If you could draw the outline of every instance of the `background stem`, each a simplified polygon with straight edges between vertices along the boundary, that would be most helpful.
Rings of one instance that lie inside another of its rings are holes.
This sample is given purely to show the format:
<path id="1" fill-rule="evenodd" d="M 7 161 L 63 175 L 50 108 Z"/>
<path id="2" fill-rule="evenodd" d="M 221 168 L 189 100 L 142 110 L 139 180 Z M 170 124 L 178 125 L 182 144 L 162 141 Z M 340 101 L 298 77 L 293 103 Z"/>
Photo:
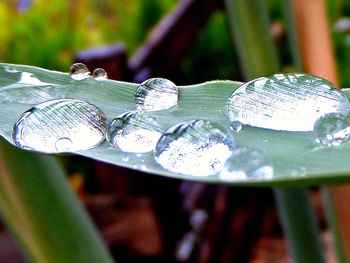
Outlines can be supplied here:
<path id="1" fill-rule="evenodd" d="M 270 34 L 267 16 L 267 9 L 264 1 L 256 0 L 225 0 L 228 15 L 233 34 L 232 35 L 238 51 L 242 67 L 244 71 L 246 78 L 250 79 L 275 73 L 279 71 L 279 66 L 276 49 Z M 291 189 L 281 189 L 275 190 L 275 196 L 279 211 L 280 219 L 289 246 L 289 251 L 296 262 L 324 262 L 323 255 L 319 239 L 317 223 L 314 216 L 313 208 L 309 199 L 309 195 L 306 188 L 295 188 Z"/>
<path id="2" fill-rule="evenodd" d="M 28 152 L 18 149 L 1 140 L 0 145 L 0 210 L 4 221 L 14 235 L 26 257 L 30 262 L 41 263 L 60 263 L 64 262 L 75 263 L 109 263 L 113 261 L 89 218 L 67 183 L 63 172 L 52 157 L 40 155 L 36 153 Z"/>

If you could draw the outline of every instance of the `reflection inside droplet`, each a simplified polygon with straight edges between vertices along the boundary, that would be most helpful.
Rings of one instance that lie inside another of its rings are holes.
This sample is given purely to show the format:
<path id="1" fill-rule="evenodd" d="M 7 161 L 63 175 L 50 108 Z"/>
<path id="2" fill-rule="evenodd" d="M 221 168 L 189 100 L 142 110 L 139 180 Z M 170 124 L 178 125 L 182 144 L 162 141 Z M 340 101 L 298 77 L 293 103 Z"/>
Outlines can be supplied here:
<path id="1" fill-rule="evenodd" d="M 26 149 L 49 153 L 70 152 L 85 150 L 90 149 L 100 144 L 105 139 L 106 125 L 106 119 L 104 113 L 97 107 L 84 101 L 71 99 L 59 99 L 45 102 L 38 105 L 25 112 L 16 123 L 13 129 L 13 138 L 14 142 L 18 147 Z"/>
<path id="2" fill-rule="evenodd" d="M 113 145 L 125 152 L 143 153 L 151 151 L 155 148 L 156 144 L 162 133 L 162 129 L 156 121 L 156 117 L 146 112 L 130 111 L 132 112 L 127 112 L 120 115 L 113 120 L 108 127 L 107 134 L 107 140 Z"/>
<path id="3" fill-rule="evenodd" d="M 90 77 L 90 72 L 88 68 L 85 64 L 81 63 L 75 63 L 70 67 L 69 72 L 71 76 L 72 79 L 77 80 L 82 80 Z"/>
<path id="4" fill-rule="evenodd" d="M 257 127 L 277 130 L 294 131 L 312 131 L 315 121 L 321 116 L 325 114 L 335 112 L 343 114 L 348 114 L 350 107 L 347 97 L 340 93 L 333 84 L 323 79 L 317 77 L 304 74 L 276 74 L 272 76 L 259 78 L 243 84 L 231 95 L 226 104 L 225 113 L 231 121 L 239 121 L 243 124 Z"/>
<path id="5" fill-rule="evenodd" d="M 204 120 L 190 120 L 175 125 L 164 133 L 158 142 L 154 153 L 156 161 L 164 168 L 173 172 L 186 175 L 199 176 L 205 176 L 212 175 L 221 170 L 226 160 L 231 154 L 235 146 L 234 140 L 231 134 L 225 129 L 219 125 L 213 122 Z"/>
<path id="6" fill-rule="evenodd" d="M 225 164 L 224 169 L 220 172 L 219 177 L 221 180 L 228 181 L 237 181 L 251 179 L 272 179 L 274 174 L 272 166 L 268 164 L 267 160 L 263 152 L 259 149 L 244 147 L 240 147 L 242 148 L 235 149 L 233 153 L 227 160 Z"/>
<path id="7" fill-rule="evenodd" d="M 62 137 L 57 140 L 55 146 L 57 152 L 66 152 L 70 151 L 73 145 L 73 144 L 72 140 L 66 137 Z"/>
<path id="8" fill-rule="evenodd" d="M 147 80 L 140 84 L 135 93 L 135 102 L 137 110 L 150 111 L 158 111 L 168 109 L 172 107 L 177 105 L 178 97 L 178 90 L 175 84 L 169 80 L 162 78 L 153 78 Z"/>

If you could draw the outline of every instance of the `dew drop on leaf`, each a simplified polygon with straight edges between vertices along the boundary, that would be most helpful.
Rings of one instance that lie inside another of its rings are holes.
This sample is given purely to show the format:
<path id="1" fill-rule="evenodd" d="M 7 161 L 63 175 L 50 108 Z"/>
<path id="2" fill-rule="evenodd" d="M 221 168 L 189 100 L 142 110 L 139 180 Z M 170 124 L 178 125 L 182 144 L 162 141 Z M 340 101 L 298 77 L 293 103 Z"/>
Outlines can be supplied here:
<path id="1" fill-rule="evenodd" d="M 156 161 L 165 169 L 175 173 L 194 176 L 207 176 L 215 174 L 223 168 L 225 162 L 232 152 L 235 147 L 234 140 L 230 132 L 216 123 L 205 120 L 190 120 L 178 124 L 167 130 L 158 141 L 154 154 Z"/>
<path id="2" fill-rule="evenodd" d="M 177 105 L 178 99 L 178 88 L 174 83 L 169 80 L 162 78 L 153 78 L 145 81 L 140 84 L 136 90 L 134 100 L 135 98 L 136 109 L 144 111 L 156 111 L 165 110 Z"/>
<path id="3" fill-rule="evenodd" d="M 349 116 L 345 116 L 341 114 L 337 113 L 331 113 L 323 116 L 318 119 L 315 124 L 314 129 L 314 134 L 316 143 L 326 146 L 338 146 L 348 141 L 350 137 L 350 120 Z"/>
<path id="4" fill-rule="evenodd" d="M 146 112 L 135 111 L 131 111 L 122 114 L 113 119 L 109 125 L 107 131 L 107 140 L 114 146 L 125 152 L 144 153 L 152 151 L 155 147 L 157 142 L 162 134 L 163 129 L 161 127 L 157 122 L 154 116 Z"/>
<path id="5" fill-rule="evenodd" d="M 72 99 L 58 99 L 45 102 L 38 105 L 23 113 L 14 126 L 12 135 L 15 144 L 19 147 L 25 149 L 48 153 L 73 152 L 91 149 L 100 144 L 105 139 L 106 125 L 106 119 L 105 115 L 100 109 L 93 105 L 84 101 Z"/>
<path id="6" fill-rule="evenodd" d="M 291 175 L 293 177 L 303 177 L 307 175 L 307 171 L 306 167 L 302 166 L 299 166 L 291 170 L 290 176 Z"/>
<path id="7" fill-rule="evenodd" d="M 242 127 L 242 123 L 238 121 L 233 121 L 232 123 L 231 121 L 230 129 L 235 133 L 237 133 L 241 131 Z"/>
<path id="8" fill-rule="evenodd" d="M 234 150 L 232 155 L 228 158 L 223 169 L 219 174 L 219 178 L 224 181 L 237 181 L 251 179 L 272 179 L 274 174 L 273 167 L 269 164 L 265 155 L 261 150 L 253 148 L 246 147 L 242 147 Z"/>
<path id="9" fill-rule="evenodd" d="M 350 110 L 349 102 L 345 95 L 335 90 L 337 88 L 333 84 L 321 78 L 305 74 L 294 73 L 296 74 L 276 74 L 269 77 L 262 77 L 243 84 L 236 90 L 233 93 L 228 100 L 225 107 L 225 113 L 231 121 L 239 121 L 243 124 L 263 128 L 288 131 L 312 131 L 315 121 L 320 117 L 325 114 L 334 112 L 344 114 L 348 114 Z"/>
<path id="10" fill-rule="evenodd" d="M 90 77 L 90 72 L 88 68 L 85 64 L 81 63 L 75 63 L 70 67 L 69 72 L 70 74 L 72 79 L 77 80 L 82 80 Z"/>
<path id="11" fill-rule="evenodd" d="M 102 68 L 96 68 L 92 73 L 92 77 L 96 80 L 104 80 L 108 79 L 108 76 L 106 71 Z"/>

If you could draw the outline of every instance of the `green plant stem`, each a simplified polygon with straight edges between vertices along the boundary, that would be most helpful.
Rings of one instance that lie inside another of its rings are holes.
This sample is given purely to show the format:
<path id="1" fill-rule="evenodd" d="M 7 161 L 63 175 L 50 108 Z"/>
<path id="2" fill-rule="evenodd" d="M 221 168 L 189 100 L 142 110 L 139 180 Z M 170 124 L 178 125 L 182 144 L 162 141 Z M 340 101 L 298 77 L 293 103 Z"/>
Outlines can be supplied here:
<path id="1" fill-rule="evenodd" d="M 270 36 L 268 16 L 264 1 L 256 0 L 225 0 L 226 10 L 231 28 L 232 35 L 238 54 L 243 72 L 246 79 L 252 79 L 261 76 L 273 74 L 279 69 L 279 64 L 276 50 L 273 42 Z"/>
<path id="2" fill-rule="evenodd" d="M 344 247 L 342 238 L 338 222 L 336 212 L 335 214 L 332 196 L 332 191 L 327 187 L 322 187 L 321 190 L 324 206 L 326 218 L 331 232 L 336 254 L 337 262 L 340 263 L 344 263 L 348 262 L 347 259 L 346 253 Z"/>
<path id="3" fill-rule="evenodd" d="M 247 79 L 255 78 L 264 75 L 269 75 L 275 73 L 279 70 L 277 54 L 274 44 L 270 35 L 269 24 L 267 17 L 267 9 L 264 1 L 256 0 L 225 0 L 226 8 L 232 30 L 233 39 L 236 44 L 244 73 Z M 320 244 L 317 225 L 313 213 L 313 209 L 309 199 L 309 195 L 307 189 L 303 188 L 294 188 L 292 189 L 281 189 L 275 190 L 276 201 L 278 205 L 280 218 L 289 246 L 289 250 L 296 262 L 324 262 L 322 250 Z"/>
<path id="4" fill-rule="evenodd" d="M 0 144 L 0 211 L 5 222 L 18 242 L 28 261 L 38 263 L 60 263 L 64 262 L 75 263 L 109 263 L 113 261 L 84 210 L 67 183 L 64 174 L 53 158 L 17 149 L 1 139 Z"/>
<path id="5" fill-rule="evenodd" d="M 296 70 L 301 72 L 303 70 L 302 61 L 299 44 L 298 43 L 298 38 L 295 28 L 296 30 L 295 22 L 293 18 L 292 9 L 292 8 L 291 4 L 289 0 L 284 0 L 283 3 L 283 8 L 288 39 L 289 44 L 292 55 L 293 64 L 296 69 Z"/>
<path id="6" fill-rule="evenodd" d="M 332 191 L 328 188 L 321 188 L 321 192 L 324 203 L 325 214 L 328 222 L 329 228 L 331 232 L 336 254 L 336 256 L 338 263 L 343 263 L 347 262 L 347 257 L 344 248 L 344 244 L 339 230 L 339 226 L 336 213 L 334 209 L 334 204 L 332 198 Z M 284 11 L 285 19 L 287 27 L 288 35 L 289 42 L 292 50 L 292 56 L 294 64 L 297 70 L 303 71 L 303 66 L 298 38 L 296 24 L 293 12 L 292 4 L 290 0 L 284 0 Z"/>
<path id="7" fill-rule="evenodd" d="M 275 195 L 279 214 L 283 228 L 287 237 L 288 237 L 287 242 L 289 248 L 292 253 L 294 261 L 299 263 L 320 262 L 325 262 L 322 251 L 321 245 L 319 239 L 316 219 L 312 210 L 308 192 L 306 189 L 294 188 L 287 188 L 285 189 L 279 189 L 274 191 Z"/>

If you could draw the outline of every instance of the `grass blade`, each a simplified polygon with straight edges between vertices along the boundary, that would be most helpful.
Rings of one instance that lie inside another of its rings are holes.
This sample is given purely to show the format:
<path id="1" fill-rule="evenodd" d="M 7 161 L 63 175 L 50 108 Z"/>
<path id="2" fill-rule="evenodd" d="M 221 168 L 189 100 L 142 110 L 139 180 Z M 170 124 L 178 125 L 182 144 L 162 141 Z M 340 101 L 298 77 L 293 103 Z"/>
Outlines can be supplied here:
<path id="1" fill-rule="evenodd" d="M 16 148 L 1 140 L 0 145 L 0 210 L 5 222 L 12 232 L 26 256 L 31 262 L 42 263 L 60 263 L 64 262 L 77 263 L 108 263 L 113 261 L 81 205 L 77 200 L 70 188 L 62 171 L 53 158 L 48 156 L 43 156 L 35 153 L 25 152 Z"/>

